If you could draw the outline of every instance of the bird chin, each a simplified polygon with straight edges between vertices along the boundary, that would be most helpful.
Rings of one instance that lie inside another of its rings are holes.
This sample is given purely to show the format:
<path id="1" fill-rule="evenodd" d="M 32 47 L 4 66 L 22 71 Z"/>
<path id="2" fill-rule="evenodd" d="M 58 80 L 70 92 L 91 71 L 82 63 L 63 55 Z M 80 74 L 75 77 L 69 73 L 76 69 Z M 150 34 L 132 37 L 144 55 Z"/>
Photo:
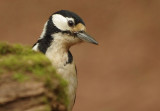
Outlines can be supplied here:
<path id="1" fill-rule="evenodd" d="M 83 41 L 77 37 L 69 35 L 65 35 L 67 36 L 63 36 L 65 41 L 66 46 L 70 47 L 77 44 L 84 42 Z"/>
<path id="2" fill-rule="evenodd" d="M 74 45 L 84 42 L 82 40 L 77 37 L 73 36 L 75 37 L 71 36 L 73 37 L 70 37 L 69 42 L 68 42 L 71 46 Z"/>
<path id="3" fill-rule="evenodd" d="M 56 33 L 56 34 L 51 35 L 54 37 L 54 41 L 52 41 L 62 45 L 62 43 L 64 47 L 71 47 L 72 46 L 83 42 L 81 39 L 75 36 L 67 34 Z"/>

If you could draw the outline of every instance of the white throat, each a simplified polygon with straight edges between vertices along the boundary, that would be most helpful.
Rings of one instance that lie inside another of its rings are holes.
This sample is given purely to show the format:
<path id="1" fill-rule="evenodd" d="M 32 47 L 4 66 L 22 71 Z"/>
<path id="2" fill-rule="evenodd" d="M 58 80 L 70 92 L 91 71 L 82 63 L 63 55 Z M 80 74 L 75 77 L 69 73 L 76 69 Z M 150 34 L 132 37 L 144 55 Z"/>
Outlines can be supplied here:
<path id="1" fill-rule="evenodd" d="M 68 60 L 68 54 L 69 46 L 68 46 L 62 42 L 65 42 L 60 40 L 59 40 L 57 36 L 54 36 L 54 39 L 50 46 L 47 50 L 45 55 L 49 58 L 54 66 L 54 67 L 59 68 L 65 64 Z"/>
<path id="2" fill-rule="evenodd" d="M 67 41 L 70 39 L 65 39 L 71 36 L 61 36 L 61 34 L 54 34 L 54 39 L 50 46 L 47 50 L 45 55 L 50 59 L 53 65 L 56 69 L 59 75 L 60 74 L 68 83 L 68 94 L 70 103 L 68 107 L 69 110 L 71 110 L 74 104 L 75 97 L 77 85 L 77 77 L 76 73 L 75 64 L 73 60 L 71 63 L 66 64 L 68 60 L 68 53 L 70 45 L 70 41 Z"/>
<path id="3" fill-rule="evenodd" d="M 81 42 L 81 40 L 79 38 L 70 36 L 70 35 L 59 33 L 54 34 L 52 35 L 53 39 L 53 41 L 50 46 L 47 50 L 46 52 L 46 56 L 52 61 L 53 61 L 53 65 L 56 67 L 58 67 L 64 65 L 68 60 L 68 54 L 69 48 L 73 45 Z"/>

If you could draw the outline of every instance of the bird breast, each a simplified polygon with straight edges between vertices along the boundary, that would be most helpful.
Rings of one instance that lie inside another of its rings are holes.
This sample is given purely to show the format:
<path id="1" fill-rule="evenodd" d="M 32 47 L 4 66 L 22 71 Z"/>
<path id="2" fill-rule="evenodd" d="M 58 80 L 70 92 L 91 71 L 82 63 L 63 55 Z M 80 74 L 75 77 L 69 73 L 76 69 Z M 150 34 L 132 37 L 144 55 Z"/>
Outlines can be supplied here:
<path id="1" fill-rule="evenodd" d="M 52 63 L 52 64 L 56 69 L 57 73 L 61 75 L 62 78 L 68 82 L 68 90 L 67 90 L 69 102 L 70 103 L 68 107 L 69 109 L 70 110 L 71 110 L 74 104 L 76 94 L 77 84 L 77 76 L 75 66 L 75 64 L 73 60 L 71 63 L 67 63 L 69 59 L 68 56 L 68 51 L 64 48 L 62 46 L 58 47 L 59 46 L 53 46 L 57 44 L 52 44 L 47 50 L 45 55 L 49 58 Z"/>

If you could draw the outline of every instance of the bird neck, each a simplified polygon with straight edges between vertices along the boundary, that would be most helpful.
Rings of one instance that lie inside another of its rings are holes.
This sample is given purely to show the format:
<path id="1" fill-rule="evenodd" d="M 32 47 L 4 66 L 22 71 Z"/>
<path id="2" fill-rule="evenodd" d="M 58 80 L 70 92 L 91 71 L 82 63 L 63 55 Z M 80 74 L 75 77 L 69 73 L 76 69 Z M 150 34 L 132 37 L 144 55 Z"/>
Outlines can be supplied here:
<path id="1" fill-rule="evenodd" d="M 62 36 L 58 34 L 53 36 L 53 40 L 47 50 L 45 54 L 50 60 L 52 63 L 52 64 L 56 70 L 58 74 L 60 74 L 62 78 L 66 81 L 67 81 L 68 85 L 67 91 L 69 104 L 68 106 L 68 110 L 71 111 L 72 108 L 74 103 L 76 90 L 77 86 L 77 82 L 76 69 L 73 59 L 72 55 L 69 50 L 69 49 L 71 45 L 68 41 L 63 38 L 67 38 L 64 36 Z"/>
<path id="2" fill-rule="evenodd" d="M 52 41 L 45 54 L 51 61 L 54 66 L 56 67 L 60 67 L 64 66 L 68 64 L 71 64 L 73 60 L 72 54 L 71 54 L 69 50 L 70 46 L 65 42 L 67 41 L 64 41 L 62 37 L 60 37 L 54 36 L 53 38 L 55 39 Z"/>

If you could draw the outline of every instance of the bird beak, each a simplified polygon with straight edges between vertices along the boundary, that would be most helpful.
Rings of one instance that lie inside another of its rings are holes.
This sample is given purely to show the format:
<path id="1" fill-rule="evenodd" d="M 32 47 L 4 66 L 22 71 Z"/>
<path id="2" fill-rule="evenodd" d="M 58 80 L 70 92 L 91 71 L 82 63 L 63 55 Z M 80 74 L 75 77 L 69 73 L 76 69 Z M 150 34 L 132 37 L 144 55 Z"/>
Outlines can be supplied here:
<path id="1" fill-rule="evenodd" d="M 98 45 L 98 42 L 92 37 L 85 32 L 83 31 L 84 32 L 81 31 L 77 33 L 76 32 L 77 37 L 84 41 Z"/>

